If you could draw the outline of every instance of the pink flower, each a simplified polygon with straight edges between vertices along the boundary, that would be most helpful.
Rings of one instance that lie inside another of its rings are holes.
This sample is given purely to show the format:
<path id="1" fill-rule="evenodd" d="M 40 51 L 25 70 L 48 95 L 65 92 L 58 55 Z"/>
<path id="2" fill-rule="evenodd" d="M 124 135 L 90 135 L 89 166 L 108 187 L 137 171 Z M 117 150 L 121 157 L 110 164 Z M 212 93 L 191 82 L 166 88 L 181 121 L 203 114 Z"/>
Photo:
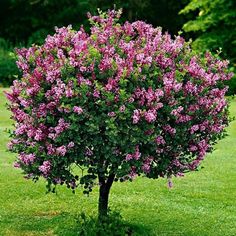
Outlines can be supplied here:
<path id="1" fill-rule="evenodd" d="M 57 135 L 53 133 L 49 133 L 48 135 L 48 139 L 49 137 L 50 139 L 55 140 L 57 136 Z"/>
<path id="2" fill-rule="evenodd" d="M 151 65 L 152 61 L 152 57 L 150 56 L 148 57 L 146 57 L 145 62 L 146 64 Z"/>
<path id="3" fill-rule="evenodd" d="M 56 148 L 56 154 L 60 156 L 65 156 L 65 155 L 67 151 L 66 147 L 64 144 L 63 146 L 59 146 L 61 147 Z"/>
<path id="4" fill-rule="evenodd" d="M 94 90 L 93 95 L 94 97 L 99 98 L 100 96 L 100 91 L 96 90 Z"/>
<path id="5" fill-rule="evenodd" d="M 41 103 L 36 111 L 38 117 L 40 118 L 41 117 L 45 117 L 47 114 L 47 107 L 45 103 Z"/>
<path id="6" fill-rule="evenodd" d="M 42 130 L 38 128 L 35 133 L 34 139 L 37 141 L 39 141 L 43 140 L 43 139 L 45 136 Z"/>
<path id="7" fill-rule="evenodd" d="M 48 156 L 49 155 L 54 155 L 56 152 L 56 148 L 54 148 L 52 144 L 47 144 L 46 147 Z"/>
<path id="8" fill-rule="evenodd" d="M 147 157 L 144 161 L 142 166 L 142 170 L 146 173 L 150 173 L 151 169 L 151 164 L 153 160 L 153 157 Z"/>
<path id="9" fill-rule="evenodd" d="M 47 177 L 49 175 L 51 168 L 51 162 L 49 161 L 44 161 L 42 165 L 40 167 L 39 165 L 39 170 L 42 172 L 43 176 Z"/>
<path id="10" fill-rule="evenodd" d="M 176 121 L 176 123 L 185 123 L 193 119 L 192 118 L 192 117 L 188 115 L 180 115 Z"/>
<path id="11" fill-rule="evenodd" d="M 164 94 L 163 90 L 159 89 L 156 89 L 155 92 L 155 96 L 158 97 L 163 97 L 164 95 Z"/>
<path id="12" fill-rule="evenodd" d="M 71 88 L 67 88 L 65 91 L 66 95 L 66 97 L 72 97 L 73 95 L 73 90 Z"/>
<path id="13" fill-rule="evenodd" d="M 58 122 L 58 124 L 54 129 L 54 130 L 56 133 L 56 137 L 61 133 L 70 127 L 70 124 L 66 122 L 65 121 L 63 118 L 60 118 Z"/>
<path id="14" fill-rule="evenodd" d="M 75 146 L 74 142 L 70 142 L 67 146 L 69 148 L 73 148 Z"/>
<path id="15" fill-rule="evenodd" d="M 164 145 L 166 143 L 163 137 L 164 136 L 157 136 L 155 140 L 158 145 L 163 144 Z"/>
<path id="16" fill-rule="evenodd" d="M 164 152 L 164 149 L 162 148 L 157 148 L 156 151 L 157 154 L 160 154 Z"/>
<path id="17" fill-rule="evenodd" d="M 28 165 L 33 164 L 36 157 L 35 154 L 29 154 L 21 153 L 19 156 L 19 160 L 26 165 Z"/>
<path id="18" fill-rule="evenodd" d="M 136 167 L 134 166 L 132 166 L 130 172 L 128 176 L 132 179 L 134 179 L 136 176 L 137 178 Z"/>
<path id="19" fill-rule="evenodd" d="M 149 123 L 152 123 L 156 121 L 156 112 L 151 110 L 150 110 L 144 113 L 145 120 Z"/>
<path id="20" fill-rule="evenodd" d="M 133 124 L 137 124 L 139 122 L 140 118 L 140 110 L 136 110 L 138 109 L 134 110 L 133 117 L 132 115 L 133 120 Z"/>
<path id="21" fill-rule="evenodd" d="M 192 144 L 189 148 L 190 151 L 193 152 L 198 150 L 197 146 L 193 145 Z"/>
<path id="22" fill-rule="evenodd" d="M 137 124 L 140 119 L 140 117 L 135 115 L 133 115 L 133 124 Z"/>
<path id="23" fill-rule="evenodd" d="M 181 106 L 178 107 L 178 108 L 171 111 L 171 115 L 178 116 L 179 116 L 182 111 L 183 111 L 183 107 Z"/>
<path id="24" fill-rule="evenodd" d="M 142 62 L 144 58 L 144 54 L 142 53 L 141 53 L 137 55 L 136 58 L 139 63 L 143 63 Z"/>
<path id="25" fill-rule="evenodd" d="M 129 103 L 133 103 L 134 102 L 134 98 L 132 97 L 131 96 L 128 100 Z"/>
<path id="26" fill-rule="evenodd" d="M 21 135 L 25 133 L 27 129 L 27 127 L 24 123 L 23 125 L 17 127 L 16 131 L 15 129 L 15 134 L 17 135 Z"/>
<path id="27" fill-rule="evenodd" d="M 74 112 L 78 114 L 82 114 L 83 113 L 83 109 L 81 107 L 75 106 L 74 105 L 73 110 Z"/>
<path id="28" fill-rule="evenodd" d="M 164 130 L 172 135 L 174 135 L 176 133 L 176 129 L 171 127 L 170 125 L 167 125 L 163 127 Z"/>
<path id="29" fill-rule="evenodd" d="M 133 159 L 133 158 L 132 154 L 127 154 L 125 160 L 128 161 L 132 159 Z"/>
<path id="30" fill-rule="evenodd" d="M 108 115 L 110 117 L 115 117 L 116 115 L 116 113 L 114 112 L 109 112 Z"/>
<path id="31" fill-rule="evenodd" d="M 190 129 L 190 134 L 192 134 L 199 130 L 199 125 L 193 125 Z"/>
<path id="32" fill-rule="evenodd" d="M 141 156 L 141 154 L 139 150 L 139 148 L 138 144 L 135 148 L 135 154 L 134 152 L 133 157 L 135 160 L 139 160 L 139 159 Z"/>
<path id="33" fill-rule="evenodd" d="M 119 109 L 120 112 L 124 112 L 126 109 L 125 105 L 122 105 Z"/>

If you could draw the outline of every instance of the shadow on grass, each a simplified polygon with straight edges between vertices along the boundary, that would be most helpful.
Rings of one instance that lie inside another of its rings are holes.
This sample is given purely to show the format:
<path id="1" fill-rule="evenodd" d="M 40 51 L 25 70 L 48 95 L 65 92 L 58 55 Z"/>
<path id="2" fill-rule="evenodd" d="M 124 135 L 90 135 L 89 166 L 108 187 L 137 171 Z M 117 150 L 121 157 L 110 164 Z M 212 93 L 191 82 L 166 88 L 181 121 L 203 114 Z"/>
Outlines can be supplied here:
<path id="1" fill-rule="evenodd" d="M 110 214 L 109 221 L 107 221 L 102 224 L 98 222 L 96 216 L 87 216 L 83 213 L 77 215 L 73 215 L 65 212 L 56 214 L 41 214 L 36 216 L 14 215 L 8 220 L 4 223 L 12 226 L 6 230 L 4 235 L 22 235 L 26 236 L 28 235 L 32 236 L 36 235 L 55 236 L 55 235 L 62 236 L 74 236 L 78 235 L 83 236 L 118 236 L 151 235 L 151 230 L 142 225 L 135 224 L 131 224 L 122 219 L 119 213 L 113 212 Z M 17 225 L 16 222 L 16 216 L 17 218 Z M 10 224 L 14 222 L 14 225 Z"/>

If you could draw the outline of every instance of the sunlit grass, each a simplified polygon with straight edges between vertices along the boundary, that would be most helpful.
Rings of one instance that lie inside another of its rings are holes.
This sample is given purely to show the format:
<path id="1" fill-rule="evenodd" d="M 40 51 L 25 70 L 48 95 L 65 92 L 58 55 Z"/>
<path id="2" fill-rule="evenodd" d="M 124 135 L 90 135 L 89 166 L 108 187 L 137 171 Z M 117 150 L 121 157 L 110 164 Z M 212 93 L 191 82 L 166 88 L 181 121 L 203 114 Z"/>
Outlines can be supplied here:
<path id="1" fill-rule="evenodd" d="M 188 174 L 183 178 L 174 179 L 174 188 L 169 190 L 166 186 L 166 180 L 151 180 L 140 177 L 132 183 L 115 183 L 111 190 L 110 203 L 111 208 L 119 210 L 125 220 L 136 228 L 136 235 L 166 235 L 207 236 L 211 235 L 228 236 L 236 235 L 236 123 L 234 120 L 228 129 L 229 136 L 215 146 L 216 150 L 206 158 L 202 165 L 204 168 L 200 171 Z M 5 151 L 8 135 L 4 130 L 11 127 L 10 114 L 5 108 L 5 101 L 1 88 L 0 93 L 0 235 L 8 236 L 20 235 L 24 236 L 53 235 L 69 236 L 76 235 L 77 229 L 75 217 L 82 211 L 89 215 L 95 215 L 97 211 L 97 190 L 96 188 L 88 198 L 78 190 L 75 195 L 65 188 L 60 186 L 57 194 L 46 194 L 45 183 L 42 179 L 36 184 L 23 178 L 20 171 L 12 167 L 15 155 Z M 236 116 L 236 99 L 231 104 L 231 114 Z"/>

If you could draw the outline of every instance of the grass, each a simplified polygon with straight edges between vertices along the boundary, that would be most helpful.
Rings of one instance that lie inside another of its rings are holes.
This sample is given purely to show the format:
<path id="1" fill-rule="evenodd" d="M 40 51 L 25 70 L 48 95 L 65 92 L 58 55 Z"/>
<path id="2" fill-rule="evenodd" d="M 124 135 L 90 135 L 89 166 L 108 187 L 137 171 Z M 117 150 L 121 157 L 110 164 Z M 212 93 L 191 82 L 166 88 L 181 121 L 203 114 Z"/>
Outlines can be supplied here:
<path id="1" fill-rule="evenodd" d="M 188 174 L 183 178 L 174 178 L 174 186 L 170 191 L 166 186 L 166 180 L 151 180 L 140 177 L 132 183 L 115 183 L 112 189 L 110 199 L 110 205 L 112 209 L 119 209 L 124 219 L 136 229 L 136 235 L 161 235 L 212 236 L 231 236 L 236 235 L 236 153 L 236 121 L 233 121 L 228 129 L 229 136 L 222 140 L 215 146 L 216 150 L 206 158 L 202 165 L 204 168 L 200 171 Z M 5 151 L 8 135 L 4 130 L 11 127 L 10 115 L 4 107 L 5 101 L 1 88 L 0 93 L 0 235 L 13 236 L 36 236 L 45 235 L 74 236 L 77 231 L 76 216 L 82 211 L 89 215 L 96 215 L 98 191 L 96 188 L 88 198 L 78 190 L 75 195 L 65 188 L 60 186 L 57 194 L 45 194 L 45 183 L 42 179 L 36 184 L 23 178 L 20 171 L 12 167 L 15 155 Z M 236 99 L 231 102 L 231 115 L 236 115 Z"/>

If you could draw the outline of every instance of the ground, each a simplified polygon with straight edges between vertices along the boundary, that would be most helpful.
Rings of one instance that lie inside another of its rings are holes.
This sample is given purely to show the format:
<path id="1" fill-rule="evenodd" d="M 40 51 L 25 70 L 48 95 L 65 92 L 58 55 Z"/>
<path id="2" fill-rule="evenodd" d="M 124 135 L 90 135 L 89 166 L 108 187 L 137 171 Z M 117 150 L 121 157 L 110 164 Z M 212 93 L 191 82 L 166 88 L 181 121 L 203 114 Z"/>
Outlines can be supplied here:
<path id="1" fill-rule="evenodd" d="M 136 229 L 136 235 L 187 236 L 231 236 L 236 235 L 236 206 L 235 202 L 236 196 L 236 121 L 233 121 L 228 129 L 228 136 L 217 144 L 213 153 L 208 155 L 202 165 L 202 170 L 188 174 L 183 178 L 173 178 L 174 185 L 173 189 L 167 189 L 167 180 L 151 180 L 139 177 L 132 183 L 115 183 L 111 190 L 110 203 L 111 208 L 120 211 L 124 219 Z M 0 235 L 7 236 L 33 236 L 48 235 L 71 236 L 76 235 L 77 230 L 76 221 L 76 216 L 82 211 L 89 215 L 95 215 L 97 211 L 97 201 L 98 193 L 96 188 L 89 197 L 84 196 L 79 188 L 75 194 L 63 187 L 58 188 L 58 194 L 46 194 L 45 182 L 41 180 L 37 184 L 23 178 L 20 170 L 12 167 L 15 155 L 6 151 L 6 145 L 9 135 L 5 132 L 6 128 L 11 128 L 10 114 L 6 110 L 5 106 L 6 102 L 2 93 L 3 89 L 0 89 Z M 231 103 L 231 116 L 236 116 L 236 98 Z"/>

